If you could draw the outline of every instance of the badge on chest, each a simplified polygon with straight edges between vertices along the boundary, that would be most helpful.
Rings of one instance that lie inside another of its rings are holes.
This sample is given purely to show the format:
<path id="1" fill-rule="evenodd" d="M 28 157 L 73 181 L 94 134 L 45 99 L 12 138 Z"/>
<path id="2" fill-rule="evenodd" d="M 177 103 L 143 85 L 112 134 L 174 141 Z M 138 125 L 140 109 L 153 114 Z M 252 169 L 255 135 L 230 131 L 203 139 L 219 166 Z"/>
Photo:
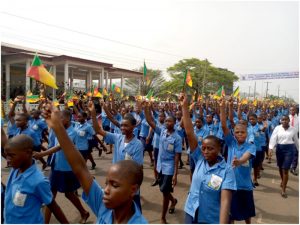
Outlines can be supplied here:
<path id="1" fill-rule="evenodd" d="M 14 196 L 13 201 L 14 205 L 21 207 L 23 207 L 25 203 L 27 196 L 28 195 L 24 194 L 19 191 L 17 191 Z"/>
<path id="2" fill-rule="evenodd" d="M 208 184 L 208 186 L 216 190 L 220 190 L 219 189 L 222 183 L 222 178 L 214 174 L 212 174 L 211 178 Z"/>
<path id="3" fill-rule="evenodd" d="M 79 136 L 83 137 L 84 135 L 85 137 L 85 131 L 79 131 Z"/>
<path id="4" fill-rule="evenodd" d="M 169 143 L 167 147 L 167 150 L 170 151 L 174 151 L 174 144 Z"/>

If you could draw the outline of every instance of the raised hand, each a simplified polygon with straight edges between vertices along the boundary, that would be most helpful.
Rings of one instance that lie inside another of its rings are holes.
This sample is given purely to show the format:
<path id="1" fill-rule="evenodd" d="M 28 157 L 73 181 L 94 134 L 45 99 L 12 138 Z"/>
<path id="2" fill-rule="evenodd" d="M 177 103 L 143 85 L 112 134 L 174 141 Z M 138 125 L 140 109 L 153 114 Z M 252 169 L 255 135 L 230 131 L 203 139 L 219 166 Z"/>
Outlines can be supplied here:
<path id="1" fill-rule="evenodd" d="M 91 101 L 93 100 L 89 100 L 88 104 L 87 105 L 89 111 L 91 112 L 95 111 L 95 107 L 93 102 Z"/>
<path id="2" fill-rule="evenodd" d="M 61 116 L 61 112 L 56 108 L 58 107 L 54 107 L 52 103 L 48 102 L 49 103 L 45 103 L 42 108 L 42 115 L 49 127 L 53 129 L 61 125 L 62 126 Z"/>
<path id="3" fill-rule="evenodd" d="M 232 167 L 234 168 L 239 166 L 240 165 L 240 161 L 239 160 L 235 155 L 234 158 L 232 161 Z"/>

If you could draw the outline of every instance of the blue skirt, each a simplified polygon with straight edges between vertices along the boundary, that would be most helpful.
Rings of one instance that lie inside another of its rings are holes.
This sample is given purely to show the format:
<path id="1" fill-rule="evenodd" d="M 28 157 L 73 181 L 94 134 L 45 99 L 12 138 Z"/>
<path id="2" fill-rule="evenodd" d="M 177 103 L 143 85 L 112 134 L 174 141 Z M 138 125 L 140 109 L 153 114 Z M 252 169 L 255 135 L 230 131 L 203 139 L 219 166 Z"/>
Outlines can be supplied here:
<path id="1" fill-rule="evenodd" d="M 276 148 L 276 153 L 277 165 L 279 168 L 289 170 L 291 166 L 293 160 L 295 148 L 295 145 L 293 144 L 278 144 Z"/>
<path id="2" fill-rule="evenodd" d="M 247 219 L 255 216 L 255 207 L 254 203 L 253 192 L 252 190 L 248 191 L 249 190 L 238 190 L 233 193 L 231 205 L 230 219 L 233 220 L 239 220 L 237 221 L 245 220 Z"/>
<path id="3" fill-rule="evenodd" d="M 49 178 L 51 186 L 51 189 L 63 193 L 69 192 L 73 192 L 79 188 L 80 186 L 80 184 L 74 173 L 71 171 L 63 171 L 51 170 L 51 173 Z"/>

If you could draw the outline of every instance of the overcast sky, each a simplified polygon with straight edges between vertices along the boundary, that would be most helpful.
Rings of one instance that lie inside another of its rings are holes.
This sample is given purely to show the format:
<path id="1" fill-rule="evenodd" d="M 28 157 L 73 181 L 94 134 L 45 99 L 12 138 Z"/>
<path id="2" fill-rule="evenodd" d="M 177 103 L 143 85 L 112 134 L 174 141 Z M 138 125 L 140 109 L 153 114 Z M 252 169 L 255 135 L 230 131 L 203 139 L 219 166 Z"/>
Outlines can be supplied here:
<path id="1" fill-rule="evenodd" d="M 195 57 L 202 60 L 206 58 L 215 66 L 229 69 L 239 75 L 253 73 L 291 72 L 299 70 L 299 2 L 248 1 L 241 1 L 228 2 L 222 1 L 163 1 L 121 0 L 93 1 L 89 0 L 81 1 L 63 1 L 59 0 L 45 1 L 28 0 L 24 1 L 11 0 L 1 2 L 0 24 L 1 36 L 1 41 L 52 52 L 97 60 L 110 63 L 117 67 L 132 69 L 142 66 L 145 59 L 148 68 L 160 69 L 164 71 L 181 59 Z M 280 84 L 280 95 L 284 95 L 299 99 L 299 79 L 271 80 L 269 87 L 269 93 L 277 95 Z M 253 93 L 254 82 L 239 82 L 242 91 L 248 92 L 250 86 Z M 257 92 L 266 91 L 266 81 L 257 81 Z"/>

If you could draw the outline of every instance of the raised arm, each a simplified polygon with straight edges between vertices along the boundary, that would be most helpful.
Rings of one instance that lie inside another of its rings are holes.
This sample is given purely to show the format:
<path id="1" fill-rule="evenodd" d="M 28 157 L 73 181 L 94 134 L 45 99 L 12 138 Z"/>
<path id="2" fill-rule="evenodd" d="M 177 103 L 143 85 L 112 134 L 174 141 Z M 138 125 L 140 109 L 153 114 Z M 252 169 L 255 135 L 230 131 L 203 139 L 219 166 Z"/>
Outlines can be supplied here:
<path id="1" fill-rule="evenodd" d="M 107 117 L 113 124 L 119 128 L 120 128 L 120 124 L 113 116 L 110 112 L 106 105 L 105 104 L 103 100 L 102 101 L 101 99 L 100 104 L 102 108 L 105 112 L 107 116 Z"/>
<path id="2" fill-rule="evenodd" d="M 106 131 L 103 130 L 101 125 L 100 127 L 99 125 L 96 117 L 96 113 L 94 103 L 90 100 L 88 103 L 88 108 L 91 113 L 92 123 L 93 123 L 93 127 L 96 133 L 101 135 L 102 136 L 106 136 Z"/>
<path id="3" fill-rule="evenodd" d="M 220 112 L 221 126 L 223 130 L 223 132 L 225 136 L 229 134 L 230 132 L 229 128 L 227 127 L 226 120 L 225 105 L 225 99 L 223 98 L 220 103 L 219 106 L 220 104 Z"/>
<path id="4" fill-rule="evenodd" d="M 196 137 L 194 133 L 193 125 L 189 114 L 188 105 L 188 100 L 186 95 L 185 93 L 180 95 L 180 103 L 182 107 L 182 112 L 183 116 L 182 118 L 186 134 L 188 139 L 189 145 L 191 152 L 193 152 L 198 146 L 198 142 Z"/>
<path id="5" fill-rule="evenodd" d="M 233 112 L 233 100 L 231 97 L 229 100 L 229 118 L 231 125 L 232 129 L 235 125 L 234 120 L 233 117 L 234 119 Z"/>
<path id="6" fill-rule="evenodd" d="M 156 127 L 156 125 L 152 116 L 150 110 L 149 102 L 146 102 L 145 109 L 144 108 L 145 116 L 147 122 L 154 131 Z"/>
<path id="7" fill-rule="evenodd" d="M 73 143 L 70 139 L 61 121 L 60 116 L 60 111 L 54 108 L 48 103 L 43 110 L 43 115 L 49 127 L 53 129 L 59 142 L 61 147 L 63 150 L 67 160 L 71 167 L 74 173 L 78 179 L 85 193 L 88 195 L 93 181 L 93 178 L 89 171 L 83 158 L 80 153 L 75 147 Z"/>

